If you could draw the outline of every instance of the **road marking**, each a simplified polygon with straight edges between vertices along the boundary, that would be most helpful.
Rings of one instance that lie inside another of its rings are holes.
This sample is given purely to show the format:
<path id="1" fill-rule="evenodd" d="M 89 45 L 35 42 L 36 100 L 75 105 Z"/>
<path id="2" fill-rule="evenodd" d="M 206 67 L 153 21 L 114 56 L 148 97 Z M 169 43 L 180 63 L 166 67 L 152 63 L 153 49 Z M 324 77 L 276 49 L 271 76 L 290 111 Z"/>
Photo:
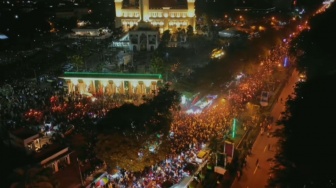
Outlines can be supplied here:
<path id="1" fill-rule="evenodd" d="M 257 170 L 259 165 L 257 165 L 255 169 L 253 174 L 255 174 Z"/>
<path id="2" fill-rule="evenodd" d="M 282 114 L 280 112 L 280 116 L 279 114 L 278 120 L 281 120 Z"/>
<path id="3" fill-rule="evenodd" d="M 265 152 L 267 148 L 267 144 L 264 149 L 264 153 Z"/>

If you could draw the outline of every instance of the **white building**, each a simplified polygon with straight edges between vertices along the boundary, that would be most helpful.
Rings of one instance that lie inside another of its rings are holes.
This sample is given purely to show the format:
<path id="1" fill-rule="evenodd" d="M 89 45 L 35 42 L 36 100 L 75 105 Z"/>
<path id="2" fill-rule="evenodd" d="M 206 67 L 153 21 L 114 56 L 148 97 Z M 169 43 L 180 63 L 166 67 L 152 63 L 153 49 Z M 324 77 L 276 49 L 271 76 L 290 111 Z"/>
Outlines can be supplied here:
<path id="1" fill-rule="evenodd" d="M 95 94 L 102 94 L 106 95 L 119 94 L 152 95 L 154 90 L 156 94 L 159 86 L 162 82 L 162 74 L 148 74 L 114 73 L 94 73 L 72 72 L 65 72 L 61 78 L 65 80 L 67 84 L 69 93 L 77 93 L 84 94 L 88 93 Z"/>
<path id="2" fill-rule="evenodd" d="M 161 34 L 164 31 L 169 29 L 173 32 L 178 28 L 186 28 L 190 25 L 195 29 L 195 0 L 139 0 L 139 5 L 133 0 L 126 4 L 123 0 L 115 0 L 116 18 L 116 27 L 123 27 L 124 30 L 127 31 L 134 26 L 138 26 L 139 20 L 143 20 L 144 22 L 148 22 L 154 27 L 158 27 Z"/>

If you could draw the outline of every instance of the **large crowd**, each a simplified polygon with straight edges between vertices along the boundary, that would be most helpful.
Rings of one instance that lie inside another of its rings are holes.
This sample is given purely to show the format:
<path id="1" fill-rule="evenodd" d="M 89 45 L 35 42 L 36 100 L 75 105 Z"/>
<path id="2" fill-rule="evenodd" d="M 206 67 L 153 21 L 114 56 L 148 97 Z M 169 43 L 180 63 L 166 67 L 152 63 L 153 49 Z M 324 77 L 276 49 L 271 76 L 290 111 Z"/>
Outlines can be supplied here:
<path id="1" fill-rule="evenodd" d="M 187 174 L 194 172 L 184 170 L 186 166 L 191 163 L 195 163 L 196 154 L 202 149 L 202 146 L 209 142 L 212 137 L 221 138 L 232 133 L 232 119 L 237 118 L 240 122 L 240 114 L 246 110 L 246 103 L 257 98 L 276 69 L 285 68 L 283 64 L 284 59 L 287 53 L 287 45 L 284 43 L 271 50 L 269 55 L 265 58 L 260 59 L 260 63 L 255 74 L 249 75 L 245 75 L 234 82 L 234 86 L 230 87 L 230 92 L 225 103 L 217 102 L 206 108 L 201 113 L 193 114 L 188 114 L 183 112 L 175 113 L 173 122 L 171 126 L 172 139 L 171 154 L 166 160 L 152 167 L 150 167 L 140 176 L 135 176 L 132 172 L 121 171 L 116 178 L 111 178 L 111 184 L 121 187 L 128 187 L 130 183 L 134 187 L 147 187 L 154 184 L 157 186 L 168 180 L 174 183 L 178 182 Z M 92 100 L 78 94 L 70 95 L 57 88 L 51 87 L 43 87 L 34 81 L 28 80 L 23 80 L 19 81 L 13 81 L 3 86 L 0 95 L 0 114 L 2 122 L 6 122 L 10 129 L 28 125 L 35 125 L 40 124 L 47 119 L 52 119 L 55 124 L 65 123 L 69 123 L 76 120 L 93 122 L 104 116 L 109 109 L 121 106 L 125 100 L 133 100 L 138 98 L 131 96 L 116 95 L 113 97 L 100 96 Z M 257 122 L 243 122 L 239 125 L 245 126 L 250 125 Z M 260 123 L 264 129 L 269 128 L 269 123 Z"/>
<path id="2" fill-rule="evenodd" d="M 232 133 L 232 119 L 237 118 L 240 122 L 240 116 L 246 109 L 246 104 L 253 99 L 257 98 L 260 93 L 265 87 L 274 70 L 281 68 L 285 68 L 282 63 L 286 56 L 287 50 L 285 45 L 281 45 L 270 51 L 270 56 L 260 60 L 260 65 L 256 73 L 252 75 L 246 75 L 236 81 L 234 86 L 232 87 L 227 101 L 224 103 L 220 101 L 206 108 L 200 113 L 193 114 L 180 112 L 174 115 L 174 120 L 171 126 L 171 130 L 173 137 L 171 148 L 171 154 L 166 161 L 156 165 L 155 168 L 150 168 L 145 175 L 138 178 L 128 179 L 127 183 L 132 182 L 133 187 L 148 187 L 149 182 L 156 182 L 157 186 L 168 180 L 174 183 L 178 183 L 183 178 L 185 174 L 184 168 L 191 163 L 195 163 L 195 159 L 197 154 L 202 148 L 213 137 L 220 139 Z M 272 120 L 266 117 L 258 122 L 254 121 L 245 122 L 242 118 L 240 126 L 260 126 L 262 130 L 270 130 L 271 126 Z M 125 183 L 123 178 L 122 182 L 113 180 L 111 181 L 117 185 L 126 187 L 130 184 Z M 168 161 L 175 161 L 173 162 L 166 162 Z M 122 173 L 120 176 L 124 177 Z"/>

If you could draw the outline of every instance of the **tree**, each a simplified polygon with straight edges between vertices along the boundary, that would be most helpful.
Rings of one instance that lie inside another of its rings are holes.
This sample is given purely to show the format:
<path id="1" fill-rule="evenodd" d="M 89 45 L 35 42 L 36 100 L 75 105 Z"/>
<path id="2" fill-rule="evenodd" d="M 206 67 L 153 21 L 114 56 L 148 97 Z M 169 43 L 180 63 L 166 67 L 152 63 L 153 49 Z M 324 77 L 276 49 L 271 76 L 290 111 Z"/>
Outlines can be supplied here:
<path id="1" fill-rule="evenodd" d="M 84 61 L 82 56 L 76 55 L 74 55 L 70 57 L 70 61 L 75 65 L 77 73 L 78 72 L 80 67 L 81 69 L 84 65 Z"/>
<path id="2" fill-rule="evenodd" d="M 287 101 L 287 108 L 282 121 L 284 128 L 279 134 L 280 138 L 281 153 L 276 156 L 275 166 L 273 169 L 274 177 L 270 182 L 270 186 L 279 185 L 282 187 L 288 186 L 293 187 L 302 187 L 305 185 L 308 187 L 325 187 L 334 176 L 334 170 L 335 166 L 333 161 L 336 156 L 330 148 L 335 147 L 335 138 L 330 131 L 333 127 L 333 109 L 336 104 L 335 96 L 336 92 L 329 86 L 335 83 L 336 79 L 335 75 L 312 80 L 309 80 L 305 83 L 300 83 L 296 89 L 296 97 Z M 323 127 L 320 131 L 319 124 Z"/>
<path id="3" fill-rule="evenodd" d="M 131 104 L 126 104 L 118 108 L 113 109 L 108 112 L 106 116 L 97 126 L 98 130 L 101 133 L 96 144 L 96 151 L 98 158 L 106 162 L 111 168 L 120 168 L 132 171 L 141 171 L 148 167 L 161 161 L 170 153 L 170 143 L 169 132 L 172 119 L 172 112 L 179 109 L 180 94 L 176 91 L 169 88 L 169 85 L 165 85 L 164 87 L 160 88 L 159 93 L 152 98 L 145 99 L 147 102 L 139 106 L 135 106 Z"/>
<path id="4" fill-rule="evenodd" d="M 211 19 L 209 15 L 205 13 L 201 16 L 201 18 L 203 22 L 203 26 L 201 28 L 202 31 L 207 33 L 208 34 L 209 34 L 212 28 L 212 26 L 213 24 Z"/>
<path id="5" fill-rule="evenodd" d="M 157 138 L 153 137 L 150 137 L 144 133 L 134 137 L 121 134 L 100 135 L 98 139 L 96 151 L 99 158 L 104 160 L 110 167 L 119 168 L 135 172 L 139 172 L 144 170 L 145 168 L 155 164 L 165 159 L 165 155 L 169 154 L 168 140 L 166 138 L 163 142 L 162 139 L 159 147 L 158 145 L 157 151 L 153 152 L 150 151 L 150 148 L 154 146 L 148 143 L 158 142 Z"/>
<path id="6" fill-rule="evenodd" d="M 60 187 L 60 183 L 59 182 L 55 177 L 53 173 L 53 170 L 50 168 L 32 167 L 34 168 L 22 169 L 17 169 L 12 177 L 18 182 L 15 183 L 17 186 L 15 187 L 25 187 L 44 188 L 56 188 Z"/>
<path id="7" fill-rule="evenodd" d="M 336 77 L 334 70 L 335 64 L 330 62 L 336 62 L 336 58 L 333 51 L 324 46 L 321 46 L 322 43 L 327 43 L 327 41 L 321 41 L 321 36 L 325 35 L 326 30 L 320 26 L 335 19 L 335 14 L 326 12 L 326 16 L 318 17 L 319 22 L 313 24 L 311 30 L 303 34 L 300 39 L 305 41 L 297 41 L 293 43 L 297 48 L 305 50 L 299 60 L 298 67 L 304 67 L 308 70 L 307 81 L 303 83 L 298 83 L 295 89 L 295 97 L 290 97 L 286 104 L 286 109 L 280 122 L 284 127 L 276 134 L 279 138 L 279 152 L 275 155 L 274 166 L 272 169 L 272 176 L 267 186 L 272 187 L 332 187 L 335 182 L 335 174 L 334 170 L 336 166 L 334 161 L 336 154 L 330 149 L 336 146 L 336 141 L 333 133 L 329 130 L 333 129 L 334 115 L 334 108 L 336 104 L 335 96 L 336 92 L 334 88 Z M 330 8 L 335 10 L 335 6 Z"/>
<path id="8" fill-rule="evenodd" d="M 91 45 L 91 48 L 95 48 L 92 46 L 92 43 L 88 43 L 84 45 L 83 46 L 80 51 L 80 56 L 82 57 L 83 63 L 84 68 L 87 69 L 85 58 L 86 60 L 91 54 L 90 50 L 90 46 L 88 45 Z"/>
<path id="9" fill-rule="evenodd" d="M 336 32 L 336 28 L 330 27 L 330 25 L 336 18 L 335 12 L 336 8 L 334 3 L 329 9 L 329 10 L 322 14 L 318 14 L 309 21 L 310 29 L 305 31 L 291 43 L 291 53 L 297 57 L 297 67 L 301 72 L 306 71 L 307 77 L 313 78 L 317 76 L 331 73 L 336 71 L 336 64 L 334 63 L 336 58 L 336 54 L 334 53 L 334 49 L 329 47 L 329 44 L 335 43 L 336 39 L 333 37 L 328 37 L 328 40 L 326 40 L 325 36 L 332 36 Z"/>
<path id="10" fill-rule="evenodd" d="M 166 48 L 169 43 L 170 39 L 171 39 L 171 35 L 170 30 L 166 30 L 162 33 L 160 47 L 161 48 L 163 49 Z"/>
<path id="11" fill-rule="evenodd" d="M 154 56 L 150 61 L 151 70 L 153 70 L 150 72 L 156 73 L 154 74 L 161 73 L 161 75 L 164 71 L 164 62 L 162 58 L 158 56 Z"/>
<path id="12" fill-rule="evenodd" d="M 194 32 L 194 28 L 190 25 L 188 25 L 187 28 L 187 34 L 188 36 L 192 36 Z"/>

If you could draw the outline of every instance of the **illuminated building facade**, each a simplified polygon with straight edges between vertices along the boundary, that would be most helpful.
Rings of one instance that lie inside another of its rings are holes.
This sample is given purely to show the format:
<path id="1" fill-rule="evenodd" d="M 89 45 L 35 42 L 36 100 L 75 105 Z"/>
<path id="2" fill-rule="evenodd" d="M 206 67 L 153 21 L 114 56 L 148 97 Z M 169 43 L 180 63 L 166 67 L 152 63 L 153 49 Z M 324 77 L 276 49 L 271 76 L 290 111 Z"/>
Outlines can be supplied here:
<path id="1" fill-rule="evenodd" d="M 144 95 L 156 93 L 158 88 L 157 86 L 161 83 L 162 79 L 162 74 L 146 74 L 110 73 L 95 73 L 73 72 L 65 72 L 61 78 L 65 80 L 68 87 L 68 93 L 91 94 L 102 94 L 106 95 L 121 94 L 135 94 Z"/>
<path id="2" fill-rule="evenodd" d="M 126 2 L 126 0 L 115 0 L 116 18 L 116 27 L 123 27 L 124 30 L 127 31 L 134 26 L 138 25 L 139 20 L 143 20 L 144 22 L 148 22 L 154 27 L 158 27 L 161 33 L 166 30 L 170 30 L 174 32 L 178 28 L 186 28 L 190 25 L 195 29 L 195 0 L 139 0 L 139 4 L 134 0 L 130 0 Z"/>

